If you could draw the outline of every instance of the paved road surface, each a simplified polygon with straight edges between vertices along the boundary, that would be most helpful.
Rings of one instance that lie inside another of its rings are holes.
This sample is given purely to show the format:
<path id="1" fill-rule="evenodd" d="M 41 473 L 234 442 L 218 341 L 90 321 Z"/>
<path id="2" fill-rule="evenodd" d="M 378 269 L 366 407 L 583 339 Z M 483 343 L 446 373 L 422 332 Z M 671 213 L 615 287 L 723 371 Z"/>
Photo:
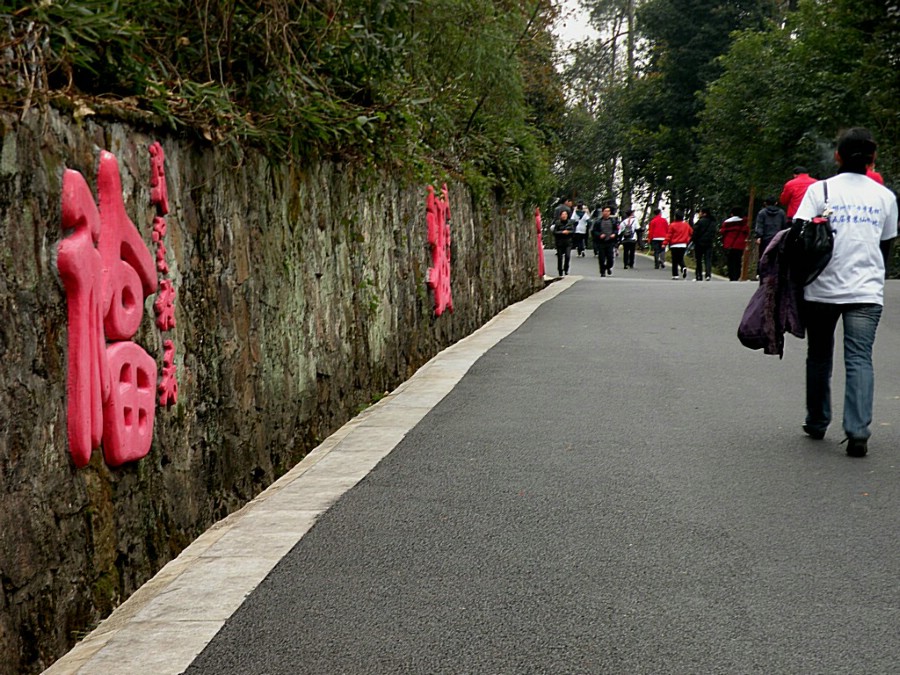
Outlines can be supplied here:
<path id="1" fill-rule="evenodd" d="M 641 257 L 637 269 L 598 279 L 594 258 L 573 259 L 572 272 L 586 277 L 535 313 L 527 323 L 489 352 L 368 477 L 338 502 L 279 564 L 187 671 L 190 675 L 236 673 L 647 673 L 900 672 L 900 573 L 898 435 L 900 380 L 893 366 L 900 342 L 897 320 L 886 322 L 879 339 L 877 411 L 870 458 L 855 461 L 844 456 L 839 423 L 821 443 L 802 436 L 802 341 L 790 340 L 784 361 L 740 347 L 734 331 L 753 284 L 675 281 Z"/>

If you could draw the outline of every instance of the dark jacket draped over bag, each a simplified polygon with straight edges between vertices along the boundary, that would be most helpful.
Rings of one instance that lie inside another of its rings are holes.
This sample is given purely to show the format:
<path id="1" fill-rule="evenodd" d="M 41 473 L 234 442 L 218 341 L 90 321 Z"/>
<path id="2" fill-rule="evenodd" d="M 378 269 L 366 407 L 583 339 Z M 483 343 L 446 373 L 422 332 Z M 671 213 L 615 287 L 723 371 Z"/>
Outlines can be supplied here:
<path id="1" fill-rule="evenodd" d="M 786 229 L 778 232 L 764 253 L 760 263 L 760 285 L 751 298 L 744 312 L 737 333 L 742 344 L 751 349 L 762 349 L 765 354 L 777 354 L 782 358 L 784 351 L 784 334 L 788 332 L 801 339 L 805 337 L 805 328 L 800 311 L 803 295 L 803 286 L 792 280 L 785 251 L 790 230 Z"/>

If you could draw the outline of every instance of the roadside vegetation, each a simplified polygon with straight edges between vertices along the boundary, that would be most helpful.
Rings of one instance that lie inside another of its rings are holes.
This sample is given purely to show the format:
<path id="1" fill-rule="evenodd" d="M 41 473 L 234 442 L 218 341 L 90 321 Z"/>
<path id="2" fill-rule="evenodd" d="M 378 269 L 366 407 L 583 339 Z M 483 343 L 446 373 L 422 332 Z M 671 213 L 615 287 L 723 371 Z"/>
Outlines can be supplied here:
<path id="1" fill-rule="evenodd" d="M 233 0 L 79 0 L 42 0 L 34 2 L 0 2 L 0 17 L 5 23 L 0 89 L 5 107 L 20 109 L 53 104 L 77 115 L 112 114 L 240 148 L 253 144 L 281 162 L 302 163 L 318 157 L 406 169 L 430 180 L 461 177 L 483 193 L 490 191 L 508 202 L 536 202 L 550 190 L 550 147 L 563 114 L 561 88 L 553 68 L 553 41 L 548 29 L 556 14 L 549 0 Z"/>

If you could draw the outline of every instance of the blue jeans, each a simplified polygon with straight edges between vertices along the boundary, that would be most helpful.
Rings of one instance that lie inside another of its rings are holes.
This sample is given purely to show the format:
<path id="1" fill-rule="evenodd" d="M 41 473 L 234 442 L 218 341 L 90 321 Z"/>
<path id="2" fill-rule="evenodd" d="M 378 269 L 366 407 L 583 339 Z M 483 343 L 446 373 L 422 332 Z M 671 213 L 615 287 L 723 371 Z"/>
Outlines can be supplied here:
<path id="1" fill-rule="evenodd" d="M 843 428 L 847 437 L 867 439 L 870 435 L 874 394 L 874 378 L 872 354 L 876 331 L 883 307 L 876 304 L 832 304 L 804 301 L 803 307 L 806 323 L 808 347 L 806 366 L 806 391 L 807 413 L 806 424 L 812 429 L 824 432 L 831 420 L 831 378 L 833 366 L 834 335 L 838 319 L 843 317 L 844 339 L 844 355 L 846 376 L 843 415 Z"/>

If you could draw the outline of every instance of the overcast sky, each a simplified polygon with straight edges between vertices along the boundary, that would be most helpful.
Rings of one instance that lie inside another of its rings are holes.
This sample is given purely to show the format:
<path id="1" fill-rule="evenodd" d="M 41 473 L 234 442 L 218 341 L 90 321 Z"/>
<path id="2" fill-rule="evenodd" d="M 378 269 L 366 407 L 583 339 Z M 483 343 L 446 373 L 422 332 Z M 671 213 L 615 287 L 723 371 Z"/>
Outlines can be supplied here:
<path id="1" fill-rule="evenodd" d="M 564 49 L 572 43 L 597 34 L 589 25 L 587 12 L 581 8 L 578 0 L 560 0 L 561 10 L 561 15 L 553 31 L 561 40 L 560 48 Z"/>

